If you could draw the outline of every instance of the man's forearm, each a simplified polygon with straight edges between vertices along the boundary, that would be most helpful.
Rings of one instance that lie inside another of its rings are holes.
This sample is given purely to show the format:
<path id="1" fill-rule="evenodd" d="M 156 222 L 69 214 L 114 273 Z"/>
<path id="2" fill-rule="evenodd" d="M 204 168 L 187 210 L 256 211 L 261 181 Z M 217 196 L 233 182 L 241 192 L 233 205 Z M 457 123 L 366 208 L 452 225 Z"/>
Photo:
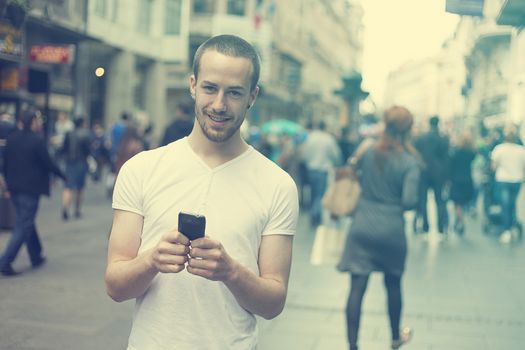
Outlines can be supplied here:
<path id="1" fill-rule="evenodd" d="M 105 277 L 106 287 L 107 292 L 110 297 L 117 302 L 121 302 L 129 299 L 136 298 L 144 294 L 154 277 L 157 275 L 158 271 L 152 264 L 149 252 L 146 252 L 131 260 L 116 260 L 108 264 Z"/>
<path id="2" fill-rule="evenodd" d="M 224 282 L 235 297 L 237 301 L 243 308 L 252 313 L 267 319 L 271 319 L 279 315 L 283 310 L 286 298 L 287 291 L 287 287 L 285 283 L 270 277 L 262 277 L 258 276 L 246 268 L 239 264 L 236 268 L 236 272 L 233 274 L 232 278 Z"/>

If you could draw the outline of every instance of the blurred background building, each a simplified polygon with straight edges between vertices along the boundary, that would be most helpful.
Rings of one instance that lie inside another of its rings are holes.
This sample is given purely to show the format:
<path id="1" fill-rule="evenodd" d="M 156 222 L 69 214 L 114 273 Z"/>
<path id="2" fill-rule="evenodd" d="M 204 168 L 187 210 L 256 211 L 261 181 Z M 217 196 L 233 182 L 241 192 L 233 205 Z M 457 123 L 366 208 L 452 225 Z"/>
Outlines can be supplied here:
<path id="1" fill-rule="evenodd" d="M 365 91 L 361 91 L 363 42 L 363 8 L 358 0 L 0 0 L 0 110 L 15 114 L 25 105 L 35 105 L 45 111 L 49 129 L 59 111 L 85 116 L 93 123 L 111 124 L 125 111 L 150 119 L 158 133 L 172 119 L 176 105 L 189 99 L 188 80 L 195 51 L 202 42 L 214 35 L 226 33 L 241 35 L 256 47 L 262 57 L 261 90 L 258 102 L 250 111 L 249 122 L 258 125 L 271 118 L 288 118 L 303 123 L 324 119 L 331 128 L 359 125 L 363 99 L 367 102 L 367 113 L 379 113 L 384 106 L 401 103 L 414 112 L 418 122 L 424 125 L 430 116 L 439 114 L 450 128 L 499 128 L 508 123 L 523 124 L 525 96 L 525 35 L 520 31 L 525 17 L 525 0 L 446 0 L 447 11 L 459 15 L 460 19 L 453 35 L 444 43 L 441 51 L 433 57 L 405 63 L 389 75 L 383 101 L 370 102 Z"/>
<path id="2" fill-rule="evenodd" d="M 344 99 L 333 94 L 335 90 L 342 88 L 344 75 L 360 72 L 362 11 L 358 1 L 346 0 L 124 0 L 2 0 L 3 12 L 0 33 L 3 46 L 1 53 L 1 84 L 0 108 L 16 113 L 24 104 L 35 104 L 46 111 L 51 124 L 59 111 L 86 116 L 91 122 L 112 123 L 125 111 L 146 115 L 160 131 L 171 118 L 177 104 L 189 99 L 188 80 L 195 51 L 202 42 L 217 34 L 238 34 L 254 44 L 262 57 L 261 92 L 256 107 L 251 110 L 250 122 L 258 124 L 275 117 L 300 120 L 324 119 L 333 124 L 338 124 L 345 107 Z M 25 15 L 18 28 L 13 27 L 6 8 L 15 3 L 24 9 Z M 13 49 L 5 50 L 11 40 Z"/>
<path id="3" fill-rule="evenodd" d="M 471 0 L 467 1 L 447 0 L 447 11 L 460 15 L 460 20 L 452 37 L 444 43 L 441 51 L 436 56 L 415 62 L 409 62 L 390 74 L 386 87 L 384 105 L 403 104 L 413 111 L 418 122 L 423 126 L 431 115 L 439 115 L 445 121 L 449 128 L 460 129 L 466 128 L 479 132 L 489 129 L 500 128 L 507 124 L 524 125 L 525 75 L 525 38 L 519 29 L 525 24 L 525 0 Z"/>

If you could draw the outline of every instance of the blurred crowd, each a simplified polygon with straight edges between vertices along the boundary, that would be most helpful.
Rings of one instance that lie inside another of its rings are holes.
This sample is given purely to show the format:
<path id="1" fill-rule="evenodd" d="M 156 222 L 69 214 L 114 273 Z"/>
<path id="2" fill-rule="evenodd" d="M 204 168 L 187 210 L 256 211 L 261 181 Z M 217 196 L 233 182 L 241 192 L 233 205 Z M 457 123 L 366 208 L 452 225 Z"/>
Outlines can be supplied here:
<path id="1" fill-rule="evenodd" d="M 522 238 L 521 224 L 516 219 L 515 204 L 523 174 L 519 166 L 522 144 L 515 126 L 484 131 L 475 136 L 471 131 L 451 132 L 440 128 L 438 116 L 429 119 L 428 127 L 412 128 L 411 141 L 417 151 L 421 167 L 418 205 L 414 210 L 413 233 L 424 234 L 429 232 L 427 205 L 429 199 L 435 201 L 437 212 L 437 230 L 444 238 L 449 231 L 462 235 L 466 233 L 465 215 L 481 216 L 484 232 L 499 234 L 501 242 L 506 243 Z M 50 156 L 65 172 L 66 182 L 63 194 L 62 219 L 67 220 L 72 216 L 81 217 L 82 196 L 87 176 L 95 183 L 103 183 L 110 199 L 115 178 L 123 164 L 134 155 L 144 150 L 167 144 L 189 135 L 193 126 L 193 107 L 189 104 L 180 104 L 175 113 L 175 117 L 155 141 L 153 126 L 144 116 L 134 116 L 124 111 L 119 120 L 105 129 L 102 124 L 95 122 L 89 127 L 87 118 L 83 115 L 72 118 L 66 113 L 59 112 L 47 138 L 47 146 Z M 360 143 L 366 139 L 377 139 L 381 133 L 383 123 L 368 115 L 359 129 L 351 131 L 347 128 L 336 128 L 328 130 L 325 122 L 309 123 L 304 126 L 286 119 L 271 120 L 259 126 L 251 126 L 242 133 L 246 141 L 290 174 L 298 186 L 301 209 L 309 211 L 313 228 L 321 224 L 323 211 L 321 200 L 334 176 L 336 169 L 345 165 Z M 3 150 L 6 146 L 7 136 L 14 130 L 24 128 L 10 115 L 4 112 L 0 117 L 0 167 L 3 168 Z M 4 177 L 0 173 L 0 184 L 3 194 L 8 193 Z M 44 139 L 44 129 L 35 131 Z M 74 213 L 69 213 L 74 203 Z"/>
<path id="2" fill-rule="evenodd" d="M 498 235 L 503 244 L 522 238 L 522 228 L 516 217 L 516 202 L 520 186 L 524 179 L 524 153 L 517 127 L 513 125 L 484 131 L 475 135 L 472 131 L 464 130 L 457 132 L 440 128 L 440 120 L 437 115 L 429 119 L 428 125 L 412 129 L 411 142 L 417 152 L 421 170 L 418 205 L 414 208 L 413 233 L 423 235 L 429 233 L 429 223 L 427 211 L 428 201 L 433 200 L 437 209 L 437 230 L 443 240 L 449 232 L 453 232 L 461 236 L 467 231 L 465 216 L 480 217 L 484 233 Z M 328 130 L 324 122 L 312 123 L 291 132 L 279 131 L 264 134 L 259 127 L 252 127 L 247 134 L 247 140 L 261 152 L 291 174 L 298 186 L 302 209 L 310 210 L 311 222 L 314 227 L 321 223 L 321 199 L 338 168 L 343 166 L 363 140 L 376 140 L 381 133 L 384 124 L 371 117 L 372 122 L 365 123 L 358 131 L 350 132 L 347 128 Z"/>
<path id="3" fill-rule="evenodd" d="M 0 228 L 11 229 L 15 226 L 15 211 L 25 211 L 24 207 L 16 204 L 16 198 L 10 198 L 10 187 L 40 196 L 49 194 L 49 188 L 43 184 L 37 188 L 34 183 L 46 181 L 47 177 L 64 179 L 62 198 L 61 218 L 65 221 L 82 217 L 83 196 L 86 185 L 100 183 L 105 186 L 107 197 L 111 198 L 115 179 L 124 163 L 139 152 L 167 144 L 189 135 L 193 127 L 193 105 L 180 103 L 175 113 L 175 117 L 155 141 L 152 124 L 143 116 L 124 112 L 117 121 L 106 129 L 99 123 L 93 123 L 90 128 L 86 116 L 71 117 L 65 113 L 59 113 L 49 135 L 44 134 L 43 117 L 39 111 L 28 111 L 17 121 L 7 113 L 0 114 L 0 196 L 2 216 Z M 430 117 L 427 128 L 412 128 L 409 143 L 414 146 L 421 173 L 418 182 L 418 200 L 413 209 L 412 232 L 423 237 L 430 231 L 427 209 L 429 199 L 435 202 L 438 238 L 445 239 L 450 232 L 462 237 L 469 231 L 466 216 L 477 217 L 481 220 L 484 233 L 499 236 L 500 242 L 507 244 L 522 239 L 522 226 L 516 215 L 517 196 L 525 176 L 525 152 L 514 126 L 484 132 L 475 136 L 470 131 L 452 132 L 441 130 L 439 116 Z M 275 119 L 243 130 L 243 136 L 247 142 L 290 174 L 297 184 L 301 209 L 309 214 L 311 225 L 314 229 L 327 221 L 327 213 L 321 202 L 338 169 L 346 167 L 358 147 L 365 140 L 378 140 L 384 131 L 384 123 L 368 116 L 358 131 L 345 128 L 329 130 L 323 121 L 301 125 L 288 119 Z M 35 143 L 26 137 L 13 141 L 9 152 L 9 136 L 26 129 L 43 141 Z M 22 152 L 16 143 L 27 145 L 32 142 L 35 146 Z M 36 210 L 25 210 L 29 214 L 28 222 L 34 222 Z M 25 173 L 40 174 L 40 177 L 26 178 Z M 33 160 L 25 164 L 20 161 L 22 157 Z M 10 170 L 11 187 L 8 174 Z"/>

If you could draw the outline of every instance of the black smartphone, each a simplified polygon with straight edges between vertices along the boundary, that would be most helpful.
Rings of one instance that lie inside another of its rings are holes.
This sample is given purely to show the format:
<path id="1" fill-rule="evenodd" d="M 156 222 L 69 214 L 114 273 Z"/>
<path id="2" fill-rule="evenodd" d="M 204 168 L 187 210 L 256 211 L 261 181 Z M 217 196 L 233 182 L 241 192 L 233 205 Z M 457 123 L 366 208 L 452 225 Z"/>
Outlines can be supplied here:
<path id="1" fill-rule="evenodd" d="M 192 214 L 190 213 L 180 212 L 178 219 L 178 231 L 185 235 L 188 239 L 193 240 L 204 237 L 205 235 L 205 231 L 206 221 L 205 216 Z"/>

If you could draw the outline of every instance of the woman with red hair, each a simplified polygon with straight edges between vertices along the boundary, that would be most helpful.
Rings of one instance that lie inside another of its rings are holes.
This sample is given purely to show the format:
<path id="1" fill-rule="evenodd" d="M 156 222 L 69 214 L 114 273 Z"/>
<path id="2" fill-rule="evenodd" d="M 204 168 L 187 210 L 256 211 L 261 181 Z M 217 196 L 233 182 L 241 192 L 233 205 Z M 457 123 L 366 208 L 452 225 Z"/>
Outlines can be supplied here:
<path id="1" fill-rule="evenodd" d="M 384 272 L 384 282 L 388 298 L 388 313 L 390 321 L 392 337 L 392 349 L 397 349 L 411 338 L 411 330 L 407 328 L 401 329 L 400 322 L 402 305 L 401 282 L 406 257 L 407 245 L 404 228 L 404 211 L 415 207 L 418 199 L 418 185 L 420 169 L 417 153 L 409 143 L 410 134 L 413 121 L 413 116 L 405 107 L 394 106 L 384 111 L 384 129 L 378 141 L 373 143 L 365 142 L 355 151 L 359 158 L 350 158 L 349 161 L 359 176 L 362 190 L 341 260 L 338 266 L 339 271 L 349 272 L 351 276 L 351 288 L 346 310 L 348 340 L 351 350 L 358 350 L 357 343 L 362 301 L 367 287 L 369 276 L 373 271 Z"/>

